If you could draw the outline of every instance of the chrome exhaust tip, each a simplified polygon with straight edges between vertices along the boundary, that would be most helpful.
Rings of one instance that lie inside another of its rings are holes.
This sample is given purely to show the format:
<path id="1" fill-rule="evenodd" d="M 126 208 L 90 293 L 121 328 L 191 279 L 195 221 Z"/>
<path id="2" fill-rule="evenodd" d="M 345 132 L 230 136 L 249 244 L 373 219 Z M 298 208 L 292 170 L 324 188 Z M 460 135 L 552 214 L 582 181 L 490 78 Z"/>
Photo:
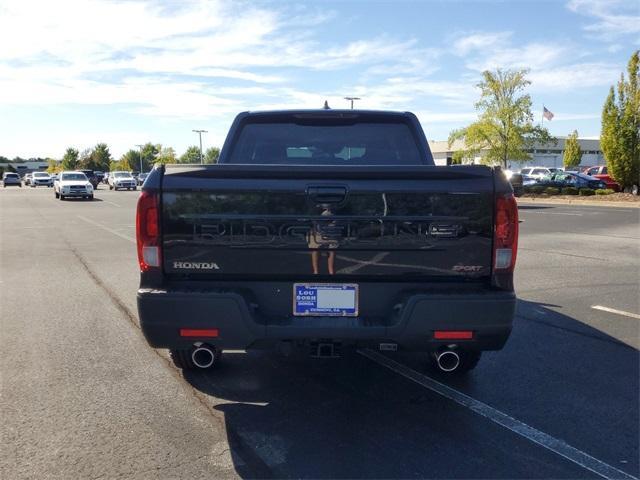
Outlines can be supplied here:
<path id="1" fill-rule="evenodd" d="M 439 369 L 445 372 L 452 372 L 457 369 L 460 365 L 461 361 L 460 356 L 455 351 L 449 350 L 444 350 L 436 355 L 436 361 Z"/>
<path id="2" fill-rule="evenodd" d="M 204 369 L 211 367 L 214 363 L 216 359 L 216 355 L 215 348 L 204 344 L 194 348 L 191 354 L 191 358 L 194 365 L 199 368 Z"/>

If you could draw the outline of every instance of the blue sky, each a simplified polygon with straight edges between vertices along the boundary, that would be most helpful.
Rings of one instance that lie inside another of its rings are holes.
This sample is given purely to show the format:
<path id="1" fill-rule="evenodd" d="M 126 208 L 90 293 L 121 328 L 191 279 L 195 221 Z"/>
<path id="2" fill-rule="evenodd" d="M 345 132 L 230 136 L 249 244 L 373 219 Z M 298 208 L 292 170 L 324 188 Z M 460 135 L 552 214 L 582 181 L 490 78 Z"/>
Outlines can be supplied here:
<path id="1" fill-rule="evenodd" d="M 637 0 L 461 1 L 198 1 L 0 0 L 0 155 L 60 158 L 68 145 L 82 150 L 105 141 L 116 158 L 137 144 L 149 141 L 173 147 L 179 154 L 198 141 L 193 129 L 206 129 L 204 147 L 221 145 L 233 117 L 240 111 L 279 108 L 319 108 L 326 98 L 334 109 L 347 107 L 344 95 L 360 96 L 359 108 L 407 110 L 417 113 L 429 139 L 446 139 L 450 131 L 474 120 L 480 72 L 496 68 L 528 68 L 535 116 L 539 119 L 543 103 L 557 116 L 546 124 L 554 135 L 566 135 L 576 128 L 582 137 L 597 137 L 600 130 L 600 111 L 610 85 L 617 81 L 632 52 L 640 46 L 640 5 Z"/>

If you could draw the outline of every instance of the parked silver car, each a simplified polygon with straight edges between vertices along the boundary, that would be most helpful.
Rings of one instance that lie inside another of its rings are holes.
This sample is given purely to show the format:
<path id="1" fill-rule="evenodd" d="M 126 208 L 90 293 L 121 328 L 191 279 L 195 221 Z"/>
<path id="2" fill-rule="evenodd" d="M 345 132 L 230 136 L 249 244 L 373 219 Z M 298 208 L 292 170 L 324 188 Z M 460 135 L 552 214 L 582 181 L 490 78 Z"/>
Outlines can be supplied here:
<path id="1" fill-rule="evenodd" d="M 136 180 L 133 177 L 130 172 L 124 171 L 116 171 L 110 173 L 108 181 L 110 190 L 127 189 L 131 189 L 136 190 L 137 188 Z"/>
<path id="2" fill-rule="evenodd" d="M 53 180 L 49 174 L 45 172 L 33 172 L 31 175 L 30 186 L 34 188 L 38 186 L 42 186 L 53 187 Z"/>
<path id="3" fill-rule="evenodd" d="M 11 172 L 4 172 L 2 177 L 3 187 L 5 188 L 8 186 L 12 185 L 16 185 L 20 187 L 22 187 L 22 183 L 20 177 L 17 173 Z"/>

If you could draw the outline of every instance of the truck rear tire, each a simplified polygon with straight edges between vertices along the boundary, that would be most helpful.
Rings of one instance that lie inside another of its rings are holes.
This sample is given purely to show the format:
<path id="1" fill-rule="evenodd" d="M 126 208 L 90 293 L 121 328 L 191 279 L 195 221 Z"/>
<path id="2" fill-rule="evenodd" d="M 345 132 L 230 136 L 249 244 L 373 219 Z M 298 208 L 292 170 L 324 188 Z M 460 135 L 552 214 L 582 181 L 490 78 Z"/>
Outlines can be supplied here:
<path id="1" fill-rule="evenodd" d="M 440 375 L 449 377 L 465 375 L 477 366 L 481 358 L 482 352 L 478 350 L 456 350 L 456 351 L 460 357 L 460 364 L 455 370 L 447 372 L 440 369 L 436 360 L 435 352 L 431 352 L 429 355 L 430 368 L 437 372 Z"/>

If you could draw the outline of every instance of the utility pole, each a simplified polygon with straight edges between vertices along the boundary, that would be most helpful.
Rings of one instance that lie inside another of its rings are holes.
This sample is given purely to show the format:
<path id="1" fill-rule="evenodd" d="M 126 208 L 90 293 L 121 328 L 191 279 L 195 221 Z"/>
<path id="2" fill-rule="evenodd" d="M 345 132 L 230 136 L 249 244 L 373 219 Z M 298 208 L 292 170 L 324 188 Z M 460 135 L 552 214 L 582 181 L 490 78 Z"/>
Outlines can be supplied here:
<path id="1" fill-rule="evenodd" d="M 141 144 L 138 144 L 135 146 L 139 147 L 140 151 L 140 173 L 143 173 L 143 169 L 142 154 L 142 148 L 145 146 Z"/>
<path id="2" fill-rule="evenodd" d="M 192 131 L 199 134 L 200 152 L 200 156 L 201 164 L 203 164 L 202 142 L 202 133 L 208 133 L 208 131 L 204 130 L 197 130 L 196 129 L 192 130 Z"/>
<path id="3" fill-rule="evenodd" d="M 346 96 L 348 97 L 344 97 L 344 99 L 350 101 L 350 108 L 353 109 L 354 109 L 354 102 L 355 100 L 359 100 L 361 99 L 360 97 L 356 97 Z"/>

